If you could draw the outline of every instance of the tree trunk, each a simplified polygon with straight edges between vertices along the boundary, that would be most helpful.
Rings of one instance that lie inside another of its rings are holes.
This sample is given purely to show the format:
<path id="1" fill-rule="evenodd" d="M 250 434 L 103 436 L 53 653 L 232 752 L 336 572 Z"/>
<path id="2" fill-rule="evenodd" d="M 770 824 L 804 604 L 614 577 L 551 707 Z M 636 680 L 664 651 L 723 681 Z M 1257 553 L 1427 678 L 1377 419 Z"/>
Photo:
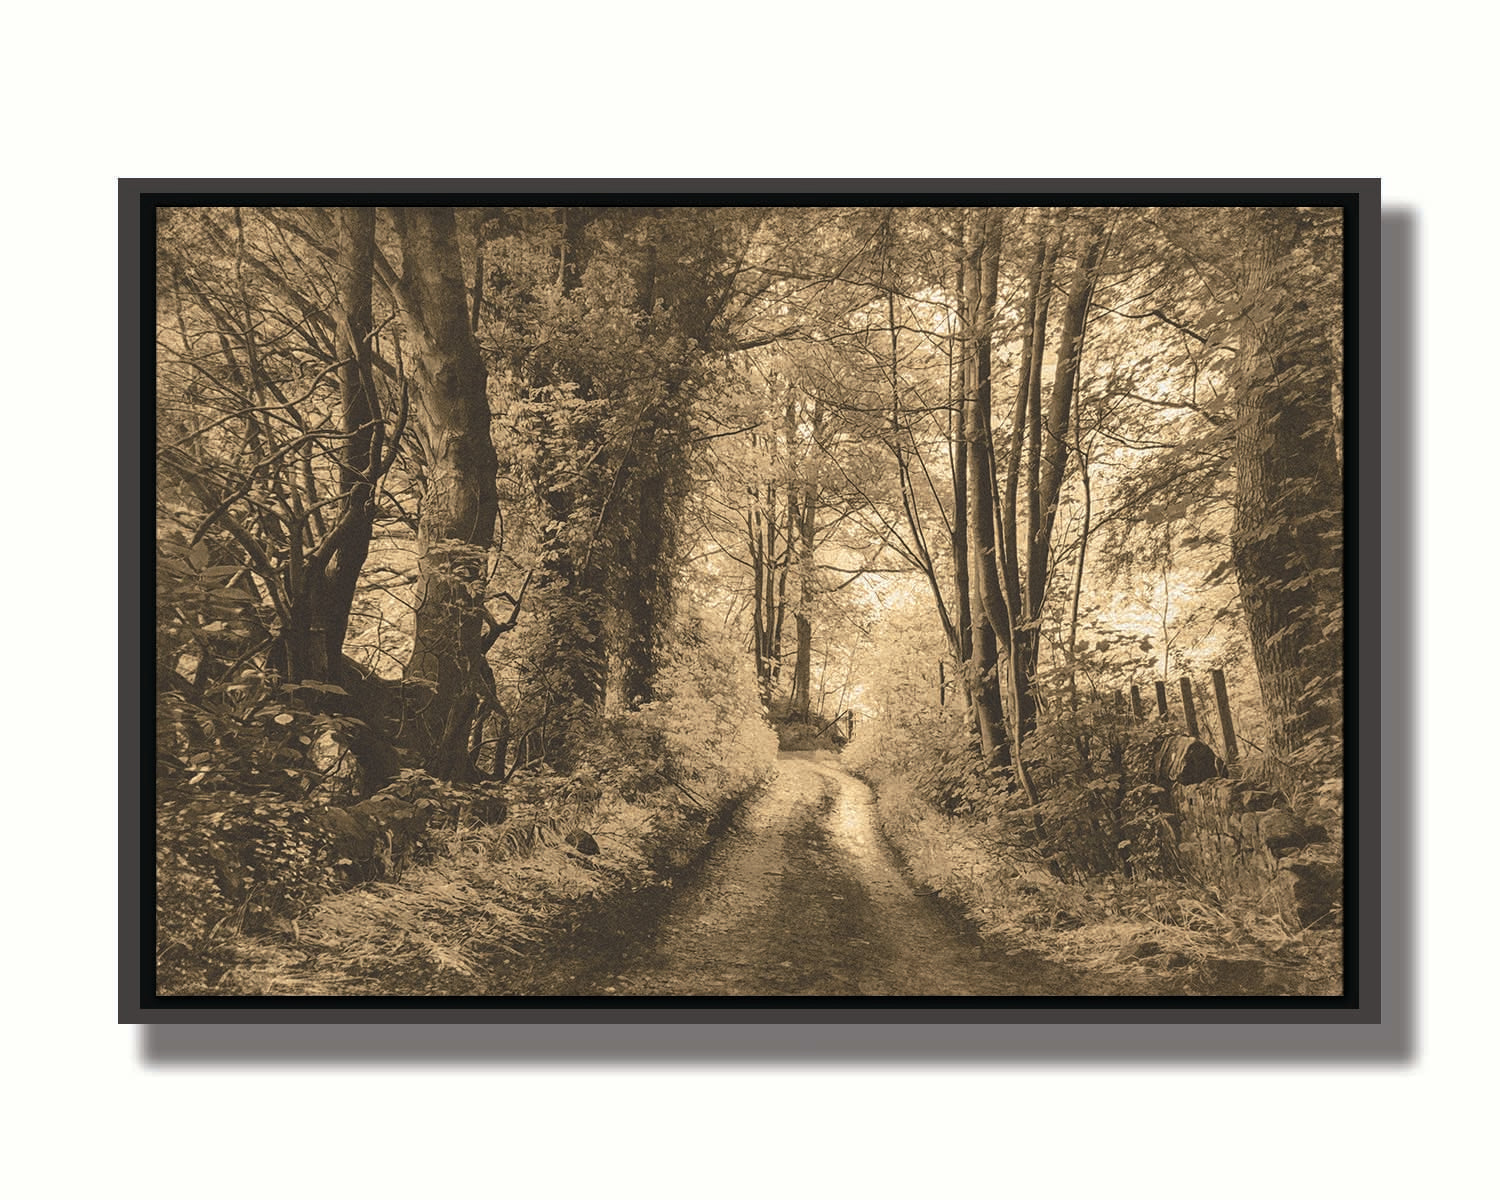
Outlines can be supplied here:
<path id="1" fill-rule="evenodd" d="M 374 391 L 371 338 L 373 327 L 372 287 L 375 226 L 374 208 L 339 208 L 338 306 L 335 351 L 340 363 L 341 428 L 346 437 L 340 459 L 340 484 L 344 499 L 344 514 L 330 539 L 332 543 L 323 576 L 325 596 L 320 607 L 325 662 L 330 672 L 317 678 L 333 679 L 332 666 L 342 666 L 344 643 L 358 579 L 367 557 L 373 531 L 375 474 L 381 454 L 383 429 Z"/>
<path id="2" fill-rule="evenodd" d="M 1236 504 L 1230 543 L 1282 784 L 1290 790 L 1314 784 L 1336 770 L 1342 734 L 1342 497 L 1328 398 L 1336 389 L 1337 363 L 1317 321 L 1292 289 L 1299 239 L 1295 210 L 1261 209 L 1251 217 L 1234 381 Z"/>
<path id="3" fill-rule="evenodd" d="M 400 298 L 412 355 L 417 401 L 418 427 L 427 461 L 418 537 L 418 579 L 414 647 L 406 675 L 434 688 L 433 702 L 417 717 L 427 769 L 442 779 L 466 778 L 473 768 L 468 753 L 470 725 L 493 689 L 482 646 L 484 599 L 488 562 L 497 516 L 497 458 L 491 438 L 486 373 L 469 320 L 453 210 L 448 208 L 393 208 L 403 259 Z"/>
<path id="4" fill-rule="evenodd" d="M 803 612 L 797 612 L 794 619 L 796 634 L 796 652 L 789 704 L 789 714 L 794 720 L 805 723 L 810 719 L 811 622 Z"/>
<path id="5" fill-rule="evenodd" d="M 536 677 L 545 694 L 548 711 L 542 751 L 548 764 L 560 770 L 570 769 L 578 747 L 580 727 L 596 719 L 604 703 L 609 669 L 607 636 L 608 598 L 606 590 L 610 547 L 600 544 L 606 500 L 599 471 L 579 471 L 579 465 L 595 459 L 602 441 L 600 406 L 592 378 L 549 374 L 533 382 L 575 386 L 579 406 L 543 416 L 547 443 L 554 452 L 542 466 L 538 490 L 544 514 L 537 601 L 547 632 L 535 664 Z M 558 283 L 565 296 L 578 292 L 588 265 L 589 246 L 585 237 L 595 214 L 589 209 L 569 207 L 558 210 Z"/>
<path id="6" fill-rule="evenodd" d="M 965 346 L 963 378 L 964 404 L 963 436 L 967 446 L 970 575 L 973 580 L 979 615 L 973 630 L 974 652 L 970 680 L 982 753 L 987 762 L 999 762 L 1006 727 L 998 680 L 1000 651 L 1009 649 L 1010 622 L 1000 584 L 997 559 L 992 435 L 991 344 L 992 316 L 995 303 L 998 245 L 987 213 L 977 229 L 969 230 L 961 288 L 963 301 Z"/>
<path id="7" fill-rule="evenodd" d="M 753 596 L 752 623 L 752 641 L 758 685 L 762 703 L 768 703 L 770 698 L 769 614 L 768 607 L 770 588 L 767 566 L 767 549 L 764 543 L 765 524 L 759 502 L 759 487 L 752 489 L 750 510 L 746 517 L 746 530 L 752 574 Z"/>
<path id="8" fill-rule="evenodd" d="M 1032 684 L 1033 673 L 1026 661 L 1027 610 L 1022 569 L 1023 556 L 1035 541 L 1038 512 L 1035 498 L 1039 490 L 1042 362 L 1044 357 L 1053 270 L 1056 257 L 1056 241 L 1048 227 L 1040 231 L 1028 276 L 1027 298 L 1022 317 L 1022 348 L 1004 488 L 995 519 L 1001 548 L 1002 595 L 1008 623 L 1006 633 L 1006 688 L 1015 725 L 1013 737 L 1018 754 L 1021 742 L 1034 730 L 1036 709 Z M 1020 542 L 1021 509 L 1020 505 L 1023 465 L 1025 469 L 1027 538 Z"/>
<path id="9" fill-rule="evenodd" d="M 1004 665 L 1001 660 L 997 636 L 981 612 L 972 632 L 972 650 L 970 687 L 976 729 L 979 735 L 982 755 L 987 763 L 1004 766 L 1012 761 L 1012 751 L 1007 730 L 1005 707 L 1002 697 L 1000 678 Z"/>
<path id="10" fill-rule="evenodd" d="M 974 628 L 969 565 L 968 529 L 969 514 L 967 442 L 963 434 L 966 407 L 963 394 L 962 367 L 964 352 L 960 349 L 959 386 L 955 395 L 953 363 L 950 348 L 949 371 L 949 413 L 948 443 L 952 447 L 951 470 L 954 505 L 951 534 L 956 620 L 956 654 L 965 708 L 970 727 L 978 731 L 978 715 L 974 700 L 972 661 L 974 654 Z M 962 289 L 963 265 L 960 260 L 957 273 L 958 288 Z"/>
<path id="11" fill-rule="evenodd" d="M 548 631 L 536 662 L 536 676 L 545 693 L 548 712 L 543 751 L 546 762 L 558 770 L 570 769 L 577 748 L 578 730 L 598 716 L 605 699 L 608 672 L 604 556 L 587 543 L 580 548 L 579 519 L 575 510 L 579 499 L 564 488 L 550 489 L 542 499 L 550 531 L 542 540 L 539 571 L 538 607 Z"/>
<path id="12" fill-rule="evenodd" d="M 802 722 L 808 722 L 811 703 L 811 660 L 812 630 L 810 612 L 814 594 L 813 581 L 817 506 L 819 499 L 818 461 L 814 452 L 796 504 L 797 603 L 795 611 L 796 653 L 789 708 L 792 716 Z M 810 415 L 813 442 L 816 442 L 822 419 L 819 401 L 815 396 Z"/>
<path id="13" fill-rule="evenodd" d="M 955 445 L 953 464 L 954 511 L 951 541 L 956 617 L 956 653 L 965 708 L 972 722 L 978 722 L 973 705 L 973 692 L 969 665 L 974 653 L 974 628 L 968 556 L 967 444 L 962 436 L 949 438 Z"/>
<path id="14" fill-rule="evenodd" d="M 1088 307 L 1105 241 L 1103 219 L 1093 215 L 1079 235 L 1073 272 L 1068 282 L 1050 398 L 1043 412 L 1039 382 L 1040 366 L 1045 350 L 1046 298 L 1039 296 L 1036 329 L 1031 350 L 1029 397 L 1026 403 L 1029 447 L 1027 474 L 1028 537 L 1024 586 L 1012 647 L 1011 672 L 1020 736 L 1028 736 L 1035 728 L 1037 716 L 1036 680 L 1043 614 L 1052 554 L 1052 539 L 1068 455 L 1068 435 L 1074 396 L 1080 374 Z M 1049 256 L 1043 267 L 1042 284 L 1046 284 L 1056 258 Z M 1015 513 L 1005 515 L 1014 524 Z"/>
<path id="15" fill-rule="evenodd" d="M 661 662 L 662 634 L 671 615 L 673 573 L 675 569 L 675 533 L 676 509 L 667 496 L 670 472 L 653 460 L 649 468 L 638 462 L 626 468 L 637 473 L 631 487 L 635 494 L 634 530 L 623 559 L 624 584 L 621 602 L 623 630 L 620 647 L 624 699 L 633 708 L 655 699 L 656 679 Z"/>
<path id="16" fill-rule="evenodd" d="M 624 699 L 632 707 L 655 699 L 657 675 L 662 665 L 663 637 L 673 609 L 679 533 L 678 524 L 689 480 L 690 400 L 686 390 L 687 368 L 681 365 L 667 372 L 654 399 L 645 408 L 623 468 L 632 496 L 629 537 L 620 539 L 617 562 L 623 576 L 621 658 Z M 657 313 L 659 266 L 656 239 L 663 235 L 655 210 L 642 210 L 648 240 L 638 268 L 636 305 L 647 328 L 654 317 L 666 320 L 666 313 Z M 700 346 L 709 336 L 707 310 L 683 303 L 671 310 L 672 320 L 690 325 L 684 331 Z"/>

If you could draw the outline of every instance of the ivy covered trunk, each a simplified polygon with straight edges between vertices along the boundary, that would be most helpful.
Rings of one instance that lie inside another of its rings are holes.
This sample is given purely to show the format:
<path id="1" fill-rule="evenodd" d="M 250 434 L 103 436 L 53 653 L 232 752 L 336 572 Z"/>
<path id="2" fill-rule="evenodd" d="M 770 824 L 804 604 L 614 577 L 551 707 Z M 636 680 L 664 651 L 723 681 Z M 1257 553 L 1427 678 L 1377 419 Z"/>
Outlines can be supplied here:
<path id="1" fill-rule="evenodd" d="M 415 718 L 427 770 L 443 779 L 460 779 L 470 775 L 469 738 L 471 724 L 493 687 L 482 644 L 486 569 L 497 517 L 497 458 L 490 435 L 485 370 L 469 321 L 453 210 L 445 208 L 393 208 L 403 258 L 401 298 L 417 396 L 418 432 L 426 464 L 418 539 L 418 579 L 413 653 L 406 674 L 433 688 L 432 699 Z"/>
<path id="2" fill-rule="evenodd" d="M 656 676 L 662 664 L 662 643 L 672 609 L 672 585 L 676 563 L 676 506 L 667 496 L 673 472 L 654 462 L 652 466 L 639 466 L 640 477 L 635 484 L 633 544 L 623 556 L 622 625 L 620 648 L 623 693 L 627 704 L 633 707 L 655 700 Z M 670 454 L 666 437 L 653 442 L 653 447 Z"/>
<path id="3" fill-rule="evenodd" d="M 571 769 L 586 728 L 599 715 L 604 703 L 609 672 L 608 619 L 608 568 L 612 554 L 606 446 L 607 400 L 592 377 L 600 364 L 584 356 L 578 361 L 547 358 L 532 382 L 552 389 L 539 414 L 540 475 L 537 482 L 545 520 L 542 531 L 539 600 L 547 633 L 536 659 L 536 672 L 547 697 L 542 750 L 546 761 L 557 770 Z M 600 211 L 566 206 L 555 211 L 558 307 L 580 329 L 596 328 L 601 318 L 591 307 L 602 299 L 585 292 L 582 287 L 594 247 L 588 234 Z"/>
<path id="4" fill-rule="evenodd" d="M 561 489 L 549 492 L 545 499 L 549 528 L 541 545 L 539 601 L 547 632 L 536 661 L 537 676 L 547 693 L 548 711 L 543 741 L 546 761 L 560 771 L 571 767 L 582 728 L 598 716 L 604 702 L 608 670 L 606 634 L 607 601 L 603 551 L 596 551 L 591 540 L 596 522 L 581 498 Z"/>
<path id="5" fill-rule="evenodd" d="M 1232 553 L 1281 781 L 1290 791 L 1336 771 L 1342 736 L 1342 497 L 1330 396 L 1337 393 L 1338 362 L 1324 332 L 1329 323 L 1303 300 L 1297 274 L 1337 267 L 1316 262 L 1295 209 L 1262 209 L 1252 216 L 1245 272 L 1234 383 L 1237 414 L 1234 445 L 1236 504 L 1231 534 Z"/>

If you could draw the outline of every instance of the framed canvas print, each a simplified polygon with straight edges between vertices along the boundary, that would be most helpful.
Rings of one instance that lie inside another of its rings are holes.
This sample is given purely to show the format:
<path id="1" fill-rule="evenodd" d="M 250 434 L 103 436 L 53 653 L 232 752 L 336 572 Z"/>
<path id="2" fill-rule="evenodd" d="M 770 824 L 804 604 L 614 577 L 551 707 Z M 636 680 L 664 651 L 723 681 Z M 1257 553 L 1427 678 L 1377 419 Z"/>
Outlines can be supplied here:
<path id="1" fill-rule="evenodd" d="M 123 389 L 140 405 L 144 575 L 141 769 L 122 816 L 123 1021 L 1378 1021 L 1380 786 L 1355 733 L 1379 717 L 1375 594 L 1355 582 L 1376 560 L 1378 186 L 1372 181 L 131 181 L 121 183 Z"/>

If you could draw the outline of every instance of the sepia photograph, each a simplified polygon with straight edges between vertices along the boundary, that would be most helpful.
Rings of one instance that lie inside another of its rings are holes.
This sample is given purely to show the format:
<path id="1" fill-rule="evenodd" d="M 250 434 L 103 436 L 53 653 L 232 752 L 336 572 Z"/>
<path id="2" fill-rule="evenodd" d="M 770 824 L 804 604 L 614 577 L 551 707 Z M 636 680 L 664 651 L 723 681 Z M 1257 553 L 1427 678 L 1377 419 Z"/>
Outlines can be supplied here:
<path id="1" fill-rule="evenodd" d="M 1354 687 L 1350 560 L 1359 243 L 1362 190 L 1353 182 L 1272 193 L 932 192 L 806 195 L 524 191 L 451 195 L 165 191 L 138 196 L 143 410 L 153 430 L 154 768 L 141 808 L 142 994 L 152 1004 L 457 1001 L 481 1007 L 586 1003 L 594 1013 L 659 1005 L 870 1003 L 1350 1005 L 1354 997 L 1356 796 L 1345 716 Z"/>

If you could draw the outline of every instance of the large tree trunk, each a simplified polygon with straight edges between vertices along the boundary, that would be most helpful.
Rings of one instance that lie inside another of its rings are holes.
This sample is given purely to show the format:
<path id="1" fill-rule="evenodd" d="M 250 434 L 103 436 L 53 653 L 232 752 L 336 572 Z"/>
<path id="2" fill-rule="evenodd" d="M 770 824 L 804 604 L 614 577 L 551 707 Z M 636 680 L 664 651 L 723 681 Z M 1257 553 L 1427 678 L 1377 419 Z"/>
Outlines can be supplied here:
<path id="1" fill-rule="evenodd" d="M 1336 391 L 1338 364 L 1319 322 L 1293 290 L 1299 247 L 1298 215 L 1294 210 L 1262 209 L 1251 216 L 1234 383 L 1236 504 L 1231 534 L 1232 553 L 1282 784 L 1290 789 L 1312 785 L 1336 770 L 1342 735 L 1342 497 L 1329 396 Z"/>
<path id="2" fill-rule="evenodd" d="M 417 718 L 427 770 L 442 778 L 455 779 L 470 775 L 469 726 L 493 691 L 482 643 L 485 584 L 497 513 L 497 458 L 491 438 L 486 372 L 470 325 L 453 210 L 448 208 L 392 208 L 403 259 L 400 298 L 413 361 L 419 433 L 427 461 L 418 537 L 418 580 L 414 648 L 406 674 L 434 688 L 434 699 Z"/>
<path id="3" fill-rule="evenodd" d="M 548 764 L 559 770 L 570 770 L 576 756 L 582 729 L 598 718 L 604 703 L 608 677 L 606 570 L 606 551 L 592 543 L 597 523 L 590 515 L 589 496 L 581 496 L 565 484 L 547 487 L 542 498 L 546 520 L 539 565 L 538 607 L 548 630 L 536 662 L 536 676 L 546 693 L 548 709 L 542 752 Z M 580 449 L 591 444 L 590 432 L 574 427 Z M 588 488 L 587 482 L 575 482 L 575 487 Z"/>
<path id="4" fill-rule="evenodd" d="M 349 745 L 362 772 L 364 791 L 381 787 L 397 769 L 396 753 L 383 728 L 379 709 L 370 704 L 371 692 L 345 656 L 344 647 L 356 590 L 372 541 L 378 480 L 389 460 L 384 448 L 384 427 L 375 392 L 372 363 L 373 304 L 372 291 L 376 217 L 375 208 L 339 208 L 335 352 L 338 356 L 342 431 L 346 436 L 338 460 L 343 501 L 338 520 L 319 556 L 321 569 L 311 572 L 312 648 L 317 657 L 316 672 L 302 677 L 341 684 L 347 694 L 321 693 L 317 701 L 329 710 L 361 717 Z"/>

